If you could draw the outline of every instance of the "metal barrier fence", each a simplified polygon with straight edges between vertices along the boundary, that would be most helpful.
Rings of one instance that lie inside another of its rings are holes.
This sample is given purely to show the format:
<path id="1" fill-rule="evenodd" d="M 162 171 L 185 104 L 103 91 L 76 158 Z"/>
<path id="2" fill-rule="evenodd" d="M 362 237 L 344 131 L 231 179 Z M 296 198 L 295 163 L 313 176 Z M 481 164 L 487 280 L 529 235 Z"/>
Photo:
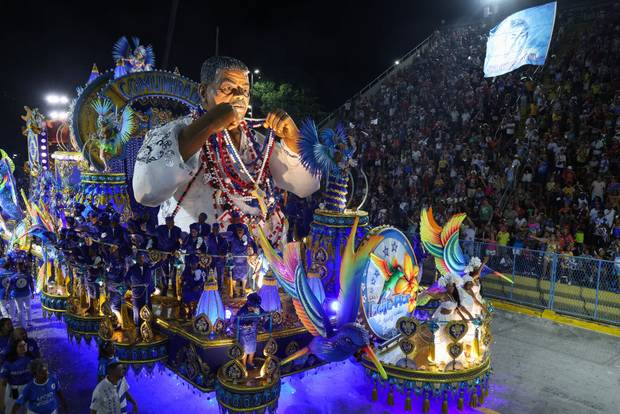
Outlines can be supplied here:
<path id="1" fill-rule="evenodd" d="M 620 325 L 620 263 L 587 257 L 571 256 L 481 242 L 472 242 L 462 241 L 463 249 L 467 256 L 489 257 L 488 267 L 512 277 L 514 284 L 509 283 L 500 278 L 490 275 L 486 276 L 482 284 L 483 295 L 542 309 L 549 309 L 560 313 L 612 324 Z"/>

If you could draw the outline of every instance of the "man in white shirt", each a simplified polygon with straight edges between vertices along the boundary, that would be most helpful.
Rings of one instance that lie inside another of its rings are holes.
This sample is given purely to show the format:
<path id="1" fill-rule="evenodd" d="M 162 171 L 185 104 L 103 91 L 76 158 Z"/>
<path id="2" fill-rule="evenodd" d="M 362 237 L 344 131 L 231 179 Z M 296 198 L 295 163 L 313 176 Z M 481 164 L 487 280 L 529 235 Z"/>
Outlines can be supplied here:
<path id="1" fill-rule="evenodd" d="M 176 216 L 175 221 L 185 231 L 203 211 L 224 225 L 229 223 L 233 211 L 237 211 L 247 225 L 267 225 L 266 232 L 272 241 L 285 233 L 286 222 L 280 208 L 275 187 L 292 192 L 304 199 L 319 188 L 319 180 L 307 171 L 300 162 L 298 155 L 299 130 L 292 119 L 284 111 L 278 110 L 268 114 L 261 126 L 273 131 L 273 136 L 265 137 L 252 130 L 244 120 L 250 101 L 250 89 L 247 66 L 235 58 L 220 56 L 207 59 L 202 66 L 199 92 L 205 112 L 181 118 L 148 132 L 138 154 L 133 177 L 133 189 L 137 201 L 147 206 L 160 206 L 159 221 L 170 215 Z"/>
<path id="2" fill-rule="evenodd" d="M 90 408 L 90 414 L 127 414 L 127 401 L 132 402 L 132 414 L 138 414 L 138 407 L 136 402 L 128 392 L 129 388 L 128 384 L 124 376 L 125 369 L 118 359 L 112 359 L 107 366 L 107 376 L 98 384 L 93 392 Z"/>

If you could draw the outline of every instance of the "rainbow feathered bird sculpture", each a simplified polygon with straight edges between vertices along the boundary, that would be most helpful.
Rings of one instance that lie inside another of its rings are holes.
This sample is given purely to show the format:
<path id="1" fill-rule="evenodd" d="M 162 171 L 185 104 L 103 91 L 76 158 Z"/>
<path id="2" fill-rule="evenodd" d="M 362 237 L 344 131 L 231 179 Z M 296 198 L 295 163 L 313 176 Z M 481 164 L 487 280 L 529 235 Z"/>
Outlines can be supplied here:
<path id="1" fill-rule="evenodd" d="M 260 228 L 258 240 L 267 259 L 270 264 L 279 283 L 287 294 L 292 297 L 296 313 L 303 325 L 314 337 L 310 344 L 282 361 L 283 365 L 310 352 L 324 361 L 333 362 L 345 360 L 360 350 L 364 351 L 373 362 L 384 379 L 388 378 L 386 373 L 371 347 L 369 335 L 365 328 L 355 322 L 361 303 L 361 275 L 370 253 L 382 240 L 381 236 L 373 235 L 364 240 L 356 251 L 354 247 L 359 218 L 356 217 L 345 247 L 340 268 L 340 290 L 338 300 L 340 306 L 335 327 L 332 323 L 310 287 L 300 252 L 301 245 L 297 242 L 289 243 L 284 248 L 283 257 L 279 256 L 269 242 Z"/>
<path id="2" fill-rule="evenodd" d="M 469 263 L 461 248 L 459 239 L 460 227 L 466 217 L 466 213 L 459 213 L 452 216 L 442 228 L 434 219 L 432 208 L 421 210 L 420 228 L 420 232 L 422 244 L 426 251 L 434 257 L 436 267 L 442 276 L 450 274 L 455 274 L 461 276 L 465 274 Z M 479 275 L 493 274 L 502 278 L 510 283 L 513 283 L 513 279 L 484 265 Z M 425 294 L 418 296 L 418 305 L 423 304 L 430 299 L 430 295 Z M 433 285 L 424 293 L 432 293 L 433 291 L 441 289 L 439 286 Z"/>

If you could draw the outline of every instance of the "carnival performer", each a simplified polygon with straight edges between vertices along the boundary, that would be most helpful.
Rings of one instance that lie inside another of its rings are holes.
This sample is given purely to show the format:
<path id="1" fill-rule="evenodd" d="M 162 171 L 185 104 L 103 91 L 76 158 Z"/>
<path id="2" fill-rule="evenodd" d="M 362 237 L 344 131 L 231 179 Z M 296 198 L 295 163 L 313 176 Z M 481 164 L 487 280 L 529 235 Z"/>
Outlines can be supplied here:
<path id="1" fill-rule="evenodd" d="M 165 220 L 166 225 L 161 225 L 157 227 L 155 232 L 156 238 L 156 248 L 161 251 L 169 253 L 158 263 L 158 268 L 163 272 L 161 295 L 166 297 L 170 282 L 172 279 L 172 294 L 176 297 L 176 289 L 175 276 L 176 272 L 175 263 L 176 258 L 175 255 L 181 244 L 181 229 L 175 225 L 175 220 L 173 216 L 168 216 Z"/>
<path id="2" fill-rule="evenodd" d="M 211 229 L 211 233 L 208 238 L 207 243 L 207 252 L 211 257 L 211 268 L 216 270 L 217 278 L 217 283 L 220 290 L 223 286 L 224 282 L 224 269 L 226 261 L 225 256 L 227 253 L 228 243 L 224 237 L 219 232 L 220 227 L 219 223 L 214 223 Z"/>
<path id="3" fill-rule="evenodd" d="M 0 319 L 0 367 L 1 367 L 8 353 L 9 349 L 9 343 L 14 329 L 13 324 L 11 318 L 7 317 Z"/>
<path id="4" fill-rule="evenodd" d="M 56 253 L 57 251 L 57 262 L 63 274 L 69 276 L 72 280 L 73 274 L 73 269 L 70 265 L 70 262 L 74 249 L 77 245 L 75 231 L 73 230 L 74 220 L 67 220 L 68 227 L 60 230 L 58 240 L 55 245 Z"/>
<path id="5" fill-rule="evenodd" d="M 104 231 L 102 227 L 102 223 L 100 222 L 98 212 L 94 210 L 90 210 L 87 215 L 88 221 L 85 225 L 89 232 L 93 237 L 97 239 L 101 236 Z"/>
<path id="6" fill-rule="evenodd" d="M 243 229 L 243 233 L 249 236 L 250 236 L 250 232 L 248 227 L 241 219 L 239 212 L 235 211 L 234 210 L 231 214 L 230 224 L 227 226 L 226 231 L 234 234 L 238 230 L 235 230 L 239 227 Z"/>
<path id="7" fill-rule="evenodd" d="M 182 249 L 184 250 L 186 254 L 198 254 L 206 252 L 206 245 L 202 236 L 200 236 L 200 223 L 194 223 L 190 225 L 190 233 L 183 243 Z"/>
<path id="8" fill-rule="evenodd" d="M 19 319 L 21 326 L 26 326 L 26 314 L 27 316 L 27 325 L 30 329 L 32 320 L 31 307 L 31 298 L 34 298 L 34 286 L 32 278 L 30 274 L 26 272 L 25 265 L 19 261 L 16 267 L 16 271 L 12 276 L 10 282 L 10 297 L 14 302 L 14 308 L 16 311 L 15 319 Z"/>
<path id="9" fill-rule="evenodd" d="M 33 358 L 40 358 L 41 354 L 40 349 L 36 340 L 29 337 L 26 329 L 22 327 L 17 327 L 12 331 L 9 343 L 14 343 L 22 340 L 26 342 L 28 354 Z"/>
<path id="10" fill-rule="evenodd" d="M 150 307 L 150 296 L 154 286 L 151 268 L 146 261 L 147 257 L 147 253 L 143 251 L 138 251 L 136 257 L 136 263 L 130 267 L 127 273 L 127 278 L 130 284 L 132 293 L 132 309 L 134 322 L 136 327 L 140 328 L 140 317 L 139 313 L 142 307 L 148 304 Z"/>
<path id="11" fill-rule="evenodd" d="M 230 244 L 230 253 L 232 256 L 232 264 L 231 275 L 232 281 L 235 285 L 233 291 L 233 297 L 244 297 L 246 293 L 246 287 L 250 270 L 248 262 L 248 256 L 255 254 L 257 248 L 253 239 L 247 233 L 246 235 L 242 226 L 237 226 L 233 235 L 229 232 L 224 233 Z M 236 294 L 236 284 L 241 283 L 241 288 L 240 293 Z"/>
<path id="12" fill-rule="evenodd" d="M 189 319 L 193 316 L 207 277 L 206 271 L 200 266 L 200 261 L 197 255 L 192 254 L 187 257 L 186 266 L 182 274 L 182 300 L 187 318 Z"/>
<path id="13" fill-rule="evenodd" d="M 439 278 L 438 285 L 445 288 L 446 292 L 441 294 L 439 298 L 442 302 L 439 307 L 435 312 L 433 316 L 441 319 L 443 315 L 449 315 L 451 316 L 445 320 L 454 320 L 458 319 L 465 320 L 469 320 L 473 319 L 470 310 L 465 307 L 462 300 L 466 293 L 463 288 L 464 284 L 463 278 L 457 274 L 449 273 Z"/>
<path id="14" fill-rule="evenodd" d="M 210 235 L 211 231 L 211 226 L 205 221 L 209 218 L 208 217 L 207 213 L 203 212 L 199 214 L 198 218 L 198 222 L 193 224 L 199 225 L 198 226 L 198 230 L 199 236 L 200 236 L 204 239 Z"/>
<path id="15" fill-rule="evenodd" d="M 119 245 L 119 248 L 125 242 L 126 238 L 125 231 L 120 224 L 120 215 L 117 213 L 115 213 L 110 216 L 110 225 L 105 230 L 102 236 L 103 241 L 112 244 Z"/>
<path id="16" fill-rule="evenodd" d="M 299 129 L 287 113 L 279 110 L 268 114 L 262 126 L 270 130 L 266 137 L 254 131 L 244 120 L 250 101 L 250 86 L 247 66 L 237 59 L 221 56 L 208 58 L 202 65 L 199 91 L 203 107 L 193 116 L 185 117 L 148 132 L 138 154 L 133 177 L 133 188 L 137 202 L 149 206 L 161 206 L 159 214 L 160 220 L 169 215 L 175 215 L 179 224 L 184 228 L 195 222 L 200 212 L 204 212 L 225 224 L 230 221 L 230 212 L 240 212 L 244 221 L 255 225 L 266 225 L 269 238 L 279 242 L 286 223 L 278 202 L 276 188 L 292 192 L 301 197 L 306 197 L 319 189 L 319 180 L 307 171 L 300 162 L 298 154 Z"/>
<path id="17" fill-rule="evenodd" d="M 439 294 L 436 298 L 442 301 L 431 318 L 439 325 L 439 329 L 435 334 L 435 360 L 443 369 L 452 359 L 448 353 L 445 344 L 450 343 L 450 338 L 446 330 L 446 326 L 450 321 L 461 320 L 469 324 L 474 319 L 469 309 L 467 309 L 464 305 L 461 299 L 469 294 L 463 288 L 464 283 L 462 277 L 456 274 L 450 273 L 442 276 L 438 281 L 438 285 L 446 289 L 444 292 Z M 471 341 L 472 338 L 468 337 L 463 339 L 463 343 Z"/>
<path id="18" fill-rule="evenodd" d="M 482 312 L 486 311 L 486 306 L 480 292 L 481 287 L 480 282 L 480 274 L 484 265 L 488 262 L 489 258 L 487 257 L 482 261 L 477 257 L 473 257 L 465 270 L 465 274 L 463 278 L 463 289 L 466 294 L 461 299 L 465 308 L 469 309 L 471 314 L 476 317 L 480 316 Z"/>
<path id="19" fill-rule="evenodd" d="M 3 263 L 0 266 L 0 311 L 2 318 L 10 318 L 12 313 L 14 312 L 12 302 L 9 297 L 10 289 L 9 289 L 11 280 L 12 272 L 4 267 L 4 259 L 1 259 Z"/>
<path id="20" fill-rule="evenodd" d="M 53 375 L 49 375 L 48 366 L 47 362 L 40 358 L 32 361 L 29 366 L 30 372 L 33 377 L 32 381 L 25 386 L 20 396 L 16 402 L 11 413 L 14 414 L 18 413 L 21 407 L 27 407 L 27 413 L 42 414 L 54 414 L 58 412 L 59 402 L 67 413 L 68 411 L 68 406 L 60 387 L 58 379 Z"/>
<path id="21" fill-rule="evenodd" d="M 28 352 L 27 343 L 22 340 L 11 343 L 7 357 L 0 369 L 0 395 L 4 396 L 0 400 L 0 412 L 5 412 L 12 413 L 13 407 L 16 401 L 26 385 L 32 380 L 32 375 L 28 368 L 31 361 L 35 359 Z M 21 413 L 25 412 L 22 408 Z"/>
<path id="22" fill-rule="evenodd" d="M 26 267 L 29 260 L 29 255 L 26 251 L 21 249 L 19 243 L 13 243 L 13 249 L 7 256 L 7 264 L 9 269 L 15 270 L 18 263 L 23 263 Z"/>
<path id="23" fill-rule="evenodd" d="M 246 302 L 239 310 L 237 314 L 239 330 L 238 334 L 239 342 L 243 348 L 244 354 L 242 360 L 244 365 L 251 369 L 255 369 L 254 362 L 254 356 L 256 349 L 256 345 L 258 329 L 258 325 L 261 320 L 260 316 L 266 312 L 261 307 L 261 297 L 255 292 L 248 295 Z"/>
<path id="24" fill-rule="evenodd" d="M 97 246 L 94 242 L 91 236 L 87 235 L 84 240 L 84 244 L 81 246 L 80 253 L 78 260 L 85 268 L 83 284 L 86 288 L 87 296 L 89 305 L 88 312 L 92 315 L 97 315 L 99 311 L 99 303 L 100 293 L 98 281 L 102 275 L 102 271 L 103 263 Z"/>
<path id="25" fill-rule="evenodd" d="M 115 347 L 113 341 L 106 341 L 101 343 L 99 347 L 98 364 L 97 377 L 99 382 L 105 378 L 107 370 L 107 366 L 115 357 Z"/>
<path id="26" fill-rule="evenodd" d="M 127 267 L 126 260 L 120 256 L 120 247 L 114 245 L 109 247 L 109 252 L 105 259 L 105 279 L 107 298 L 111 309 L 117 319 L 117 323 L 121 324 L 121 309 L 125 288 L 124 284 Z"/>

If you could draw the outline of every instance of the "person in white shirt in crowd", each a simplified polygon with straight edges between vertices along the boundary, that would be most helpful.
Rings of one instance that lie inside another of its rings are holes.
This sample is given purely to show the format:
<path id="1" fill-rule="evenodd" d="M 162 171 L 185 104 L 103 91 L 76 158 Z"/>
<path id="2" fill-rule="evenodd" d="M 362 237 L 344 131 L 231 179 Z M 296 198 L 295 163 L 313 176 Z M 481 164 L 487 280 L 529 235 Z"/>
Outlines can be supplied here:
<path id="1" fill-rule="evenodd" d="M 591 187 L 592 191 L 591 195 L 591 199 L 593 200 L 597 197 L 598 197 L 602 200 L 604 200 L 604 193 L 606 186 L 606 184 L 604 180 L 599 176 L 596 180 L 592 182 Z"/>

